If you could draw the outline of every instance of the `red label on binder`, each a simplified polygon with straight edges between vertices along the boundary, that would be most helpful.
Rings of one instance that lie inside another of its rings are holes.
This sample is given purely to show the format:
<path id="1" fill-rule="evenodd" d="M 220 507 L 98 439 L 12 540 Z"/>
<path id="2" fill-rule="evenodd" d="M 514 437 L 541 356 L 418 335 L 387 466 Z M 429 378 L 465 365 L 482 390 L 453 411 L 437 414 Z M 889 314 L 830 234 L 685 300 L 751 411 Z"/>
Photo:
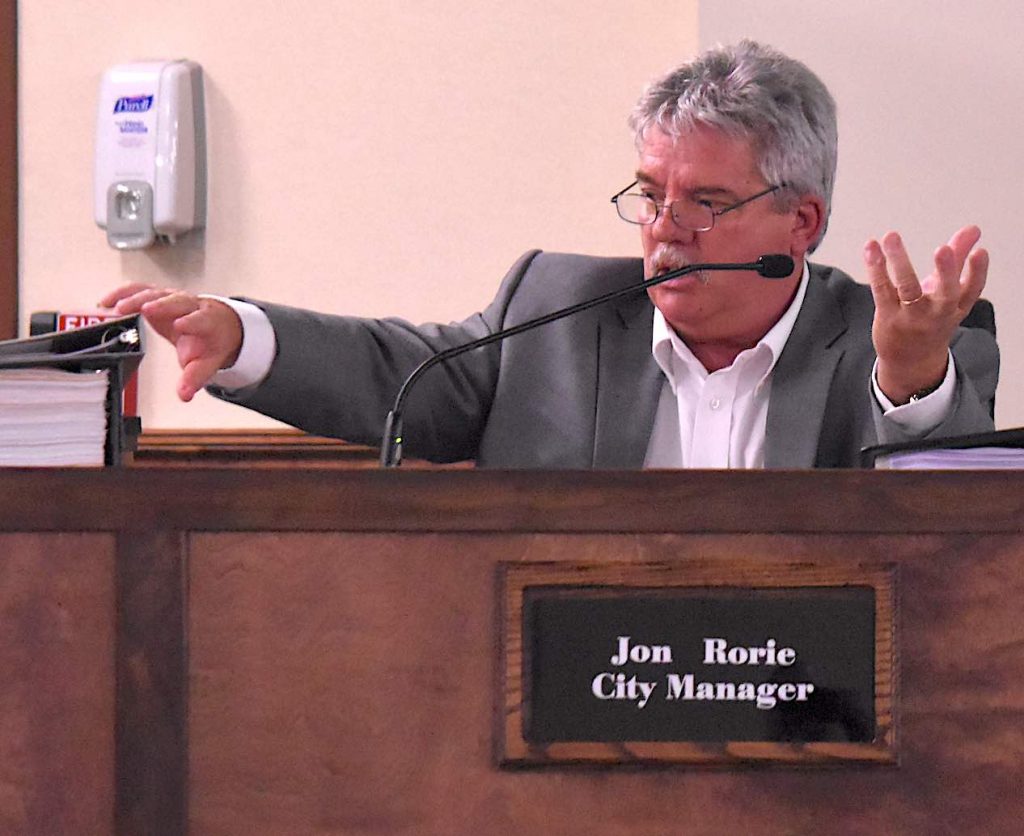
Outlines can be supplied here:
<path id="1" fill-rule="evenodd" d="M 64 331 L 91 326 L 110 320 L 120 318 L 121 315 L 90 312 L 78 312 L 74 313 L 58 313 L 54 331 Z M 135 371 L 126 382 L 123 390 L 122 413 L 124 417 L 136 417 L 138 413 L 138 371 Z"/>

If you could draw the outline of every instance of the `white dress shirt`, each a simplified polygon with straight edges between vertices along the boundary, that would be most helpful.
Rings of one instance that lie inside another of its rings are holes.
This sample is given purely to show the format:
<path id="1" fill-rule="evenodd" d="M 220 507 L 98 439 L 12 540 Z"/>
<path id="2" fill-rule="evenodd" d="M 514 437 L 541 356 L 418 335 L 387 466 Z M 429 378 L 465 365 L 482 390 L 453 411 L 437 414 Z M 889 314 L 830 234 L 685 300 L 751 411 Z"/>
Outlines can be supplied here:
<path id="1" fill-rule="evenodd" d="M 264 311 L 255 305 L 240 300 L 204 293 L 199 298 L 209 298 L 223 303 L 232 308 L 239 317 L 242 327 L 242 344 L 235 362 L 231 367 L 218 371 L 211 380 L 210 384 L 233 392 L 258 385 L 268 375 L 276 354 L 276 339 L 273 328 Z"/>
<path id="2" fill-rule="evenodd" d="M 803 275 L 795 297 L 785 313 L 755 346 L 740 353 L 731 365 L 710 374 L 655 308 L 652 353 L 665 377 L 644 462 L 644 468 L 760 468 L 764 467 L 766 426 L 773 370 L 791 333 L 806 294 L 810 271 L 805 261 Z M 870 384 L 884 414 L 914 433 L 923 434 L 938 425 L 951 408 L 955 391 L 955 375 L 951 354 L 945 379 L 939 390 L 917 401 L 897 407 L 878 388 L 875 369 Z"/>

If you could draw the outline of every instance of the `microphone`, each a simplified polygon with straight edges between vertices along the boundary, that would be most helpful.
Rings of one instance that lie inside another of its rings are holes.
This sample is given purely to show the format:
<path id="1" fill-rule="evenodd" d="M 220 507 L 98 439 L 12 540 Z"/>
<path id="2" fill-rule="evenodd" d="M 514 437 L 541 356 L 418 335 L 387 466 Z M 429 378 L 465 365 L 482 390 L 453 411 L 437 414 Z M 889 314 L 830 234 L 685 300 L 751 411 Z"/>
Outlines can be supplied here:
<path id="1" fill-rule="evenodd" d="M 760 256 L 757 262 L 757 271 L 762 277 L 772 279 L 780 279 L 789 277 L 793 272 L 795 265 L 793 260 L 790 256 L 781 254 L 769 254 Z"/>
<path id="2" fill-rule="evenodd" d="M 424 360 L 406 379 L 397 393 L 392 410 L 387 414 L 381 446 L 380 463 L 381 468 L 398 467 L 401 462 L 403 438 L 402 425 L 402 409 L 407 396 L 412 387 L 426 371 L 434 366 L 467 352 L 499 341 L 627 295 L 636 293 L 669 280 L 702 271 L 752 271 L 767 279 L 782 279 L 791 275 L 795 266 L 792 257 L 782 254 L 767 254 L 759 257 L 756 262 L 738 263 L 712 263 L 692 264 L 575 304 L 490 334 L 476 340 L 441 351 Z"/>

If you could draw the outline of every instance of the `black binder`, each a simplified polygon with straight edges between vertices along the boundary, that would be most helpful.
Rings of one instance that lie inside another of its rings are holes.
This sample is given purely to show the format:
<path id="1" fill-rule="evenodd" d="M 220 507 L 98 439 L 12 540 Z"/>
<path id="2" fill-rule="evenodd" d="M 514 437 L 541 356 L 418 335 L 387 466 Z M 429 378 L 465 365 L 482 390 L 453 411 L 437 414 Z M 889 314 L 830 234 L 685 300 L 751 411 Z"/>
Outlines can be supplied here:
<path id="1" fill-rule="evenodd" d="M 908 442 L 885 444 L 863 448 L 860 453 L 860 467 L 872 468 L 876 466 L 876 459 L 895 453 L 934 450 L 950 450 L 986 447 L 1024 448 L 1024 427 L 998 431 Z"/>
<path id="2" fill-rule="evenodd" d="M 120 465 L 125 452 L 133 449 L 139 430 L 137 418 L 127 427 L 122 411 L 122 391 L 128 377 L 136 370 L 144 355 L 139 315 L 135 314 L 78 329 L 53 332 L 22 339 L 0 341 L 0 369 L 48 367 L 72 371 L 108 370 L 107 413 L 107 434 L 104 459 L 106 465 Z"/>

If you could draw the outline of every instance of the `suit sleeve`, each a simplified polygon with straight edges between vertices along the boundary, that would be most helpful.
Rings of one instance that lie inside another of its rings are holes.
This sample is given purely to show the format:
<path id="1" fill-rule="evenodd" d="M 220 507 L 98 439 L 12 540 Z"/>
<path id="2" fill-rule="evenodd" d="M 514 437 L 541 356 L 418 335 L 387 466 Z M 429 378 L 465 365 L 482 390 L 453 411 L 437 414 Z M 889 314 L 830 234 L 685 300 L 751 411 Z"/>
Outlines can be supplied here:
<path id="1" fill-rule="evenodd" d="M 995 338 L 987 331 L 977 328 L 959 328 L 950 347 L 954 356 L 957 378 L 954 399 L 947 417 L 931 431 L 923 435 L 913 435 L 894 422 L 885 418 L 876 402 L 874 414 L 879 444 L 895 443 L 988 432 L 995 428 L 990 408 L 994 401 L 999 369 L 999 353 Z"/>
<path id="2" fill-rule="evenodd" d="M 265 312 L 275 331 L 278 351 L 268 375 L 258 387 L 234 393 L 212 388 L 212 394 L 312 433 L 368 445 L 379 445 L 384 421 L 402 383 L 417 366 L 437 352 L 477 339 L 502 328 L 509 304 L 538 252 L 533 250 L 521 257 L 506 275 L 494 300 L 485 310 L 457 323 L 415 325 L 400 319 L 369 319 L 331 315 L 251 300 Z M 441 462 L 474 459 L 495 390 L 500 359 L 500 343 L 473 351 L 430 369 L 410 393 L 405 407 L 406 427 L 416 427 L 403 442 L 407 455 Z"/>

